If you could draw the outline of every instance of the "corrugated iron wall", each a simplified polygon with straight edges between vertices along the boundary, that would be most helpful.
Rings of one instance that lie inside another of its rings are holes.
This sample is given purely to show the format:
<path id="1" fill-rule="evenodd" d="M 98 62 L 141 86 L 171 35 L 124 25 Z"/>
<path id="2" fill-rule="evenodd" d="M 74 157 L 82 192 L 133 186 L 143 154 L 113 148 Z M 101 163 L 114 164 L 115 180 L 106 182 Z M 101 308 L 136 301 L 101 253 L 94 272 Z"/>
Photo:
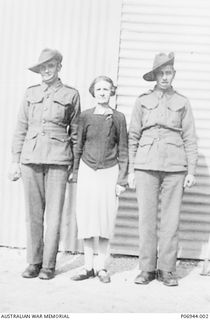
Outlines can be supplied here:
<path id="1" fill-rule="evenodd" d="M 196 122 L 199 148 L 199 157 L 197 173 L 197 185 L 185 192 L 181 215 L 179 257 L 190 258 L 201 258 L 205 256 L 206 247 L 210 231 L 210 89 L 209 85 L 210 73 L 210 5 L 208 0 L 178 0 L 174 1 L 162 0 L 123 0 L 119 65 L 118 92 L 117 105 L 119 110 L 125 113 L 129 123 L 129 121 L 134 102 L 138 95 L 151 88 L 151 84 L 142 79 L 142 75 L 151 69 L 153 62 L 154 55 L 159 52 L 167 52 L 174 51 L 176 56 L 175 65 L 177 72 L 174 85 L 179 92 L 187 96 L 191 102 Z M 120 207 L 116 225 L 116 231 L 112 246 L 113 252 L 129 254 L 138 254 L 138 217 L 136 196 L 134 191 L 128 190 L 121 198 Z"/>
<path id="2" fill-rule="evenodd" d="M 121 0 L 0 0 L 0 32 L 1 46 L 0 57 L 1 61 L 0 88 L 1 103 L 0 112 L 0 219 L 0 245 L 19 247 L 25 247 L 24 201 L 21 181 L 14 183 L 8 182 L 7 175 L 10 159 L 10 149 L 12 134 L 23 93 L 26 87 L 39 81 L 39 77 L 25 69 L 37 60 L 40 52 L 45 46 L 59 49 L 64 54 L 63 67 L 61 74 L 63 82 L 79 89 L 82 100 L 82 110 L 90 107 L 92 102 L 88 91 L 88 87 L 93 78 L 100 74 L 105 74 L 118 81 L 117 105 L 119 110 L 125 113 L 129 124 L 131 111 L 136 97 L 149 88 L 149 84 L 142 80 L 142 75 L 151 68 L 154 54 L 161 51 L 175 51 L 177 73 L 174 85 L 179 91 L 190 98 L 195 117 L 199 143 L 199 164 L 197 172 L 197 185 L 185 193 L 181 215 L 180 246 L 179 256 L 187 258 L 203 258 L 210 230 L 210 131 L 209 127 L 210 117 L 209 101 L 210 97 L 209 83 L 210 73 L 210 13 L 208 0 L 177 0 L 176 2 L 167 0 L 124 0 L 121 8 Z M 138 216 L 135 192 L 129 189 L 120 199 L 120 205 L 112 247 L 112 252 L 128 254 L 138 254 Z M 63 219 L 61 237 L 61 249 L 74 251 L 78 249 L 74 211 L 75 189 L 71 184 L 68 188 Z"/>
<path id="3" fill-rule="evenodd" d="M 25 247 L 25 212 L 22 185 L 21 181 L 14 183 L 8 181 L 7 174 L 11 159 L 10 153 L 11 141 L 18 111 L 24 92 L 27 86 L 40 82 L 39 76 L 27 70 L 27 67 L 35 63 L 42 49 L 46 47 L 55 48 L 61 51 L 64 57 L 61 77 L 64 83 L 76 87 L 80 91 L 83 110 L 91 106 L 92 101 L 88 91 L 89 86 L 94 77 L 103 74 L 110 76 L 116 81 L 118 68 L 118 56 L 120 35 L 121 0 L 0 0 L 0 36 L 1 42 L 0 59 L 1 63 L 0 86 L 1 105 L 0 110 L 0 169 L 0 245 L 18 247 Z M 76 248 L 75 233 L 75 220 L 71 212 L 75 204 L 70 201 L 75 191 L 73 187 L 68 185 L 68 191 L 66 195 L 66 203 L 61 235 L 62 236 L 61 247 L 67 250 L 72 250 Z"/>

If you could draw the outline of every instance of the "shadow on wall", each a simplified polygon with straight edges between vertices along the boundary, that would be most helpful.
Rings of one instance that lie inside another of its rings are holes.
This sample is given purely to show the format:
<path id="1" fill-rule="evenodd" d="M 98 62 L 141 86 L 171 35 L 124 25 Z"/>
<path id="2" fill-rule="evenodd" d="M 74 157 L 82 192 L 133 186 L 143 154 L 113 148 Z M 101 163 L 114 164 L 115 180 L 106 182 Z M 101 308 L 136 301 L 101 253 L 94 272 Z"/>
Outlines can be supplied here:
<path id="1" fill-rule="evenodd" d="M 199 154 L 198 163 L 196 174 L 196 185 L 190 189 L 186 189 L 184 194 L 182 208 L 181 213 L 181 217 L 179 239 L 179 250 L 178 257 L 182 258 L 197 259 L 205 259 L 207 255 L 209 237 L 210 235 L 210 180 L 209 167 L 207 163 L 206 159 L 203 154 Z"/>

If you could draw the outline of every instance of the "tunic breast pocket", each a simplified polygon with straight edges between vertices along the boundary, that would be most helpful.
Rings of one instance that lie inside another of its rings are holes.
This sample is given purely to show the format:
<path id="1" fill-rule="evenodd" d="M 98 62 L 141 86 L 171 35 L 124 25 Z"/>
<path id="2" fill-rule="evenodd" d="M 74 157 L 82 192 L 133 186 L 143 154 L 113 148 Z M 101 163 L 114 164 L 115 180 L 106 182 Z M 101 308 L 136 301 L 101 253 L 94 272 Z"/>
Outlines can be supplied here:
<path id="1" fill-rule="evenodd" d="M 33 98 L 29 98 L 28 100 L 29 104 L 29 121 L 34 119 L 39 120 L 41 118 L 42 114 L 42 106 L 43 98 L 36 98 L 38 99 Z"/>
<path id="2" fill-rule="evenodd" d="M 167 111 L 167 121 L 169 126 L 176 127 L 181 127 L 182 115 L 184 110 L 184 106 L 182 106 L 172 107 L 168 106 Z"/>
<path id="3" fill-rule="evenodd" d="M 64 121 L 62 120 L 67 120 L 68 116 L 69 117 L 71 110 L 71 104 L 65 101 L 65 99 L 54 99 L 53 103 L 52 114 L 52 118 L 55 120 Z"/>
<path id="4" fill-rule="evenodd" d="M 151 105 L 142 105 L 142 111 L 143 109 L 142 118 L 142 125 L 144 126 L 150 124 L 152 124 L 155 120 L 156 122 L 157 114 L 157 110 L 158 104 L 156 105 L 152 104 L 154 105 L 149 106 Z"/>

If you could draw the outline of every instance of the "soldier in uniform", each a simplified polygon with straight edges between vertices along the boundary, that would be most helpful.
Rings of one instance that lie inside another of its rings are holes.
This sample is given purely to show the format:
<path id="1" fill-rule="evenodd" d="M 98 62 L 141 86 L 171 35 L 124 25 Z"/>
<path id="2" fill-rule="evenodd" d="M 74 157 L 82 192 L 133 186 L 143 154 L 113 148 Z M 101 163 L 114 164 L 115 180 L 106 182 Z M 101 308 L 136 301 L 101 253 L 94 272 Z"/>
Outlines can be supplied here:
<path id="1" fill-rule="evenodd" d="M 197 145 L 194 120 L 190 104 L 187 98 L 173 89 L 172 84 L 175 75 L 174 64 L 174 53 L 165 54 L 161 53 L 155 56 L 153 68 L 150 72 L 146 73 L 143 77 L 145 81 L 156 81 L 155 88 L 137 98 L 132 114 L 129 132 L 129 185 L 136 188 L 139 211 L 140 255 L 140 273 L 135 280 L 135 284 L 147 284 L 157 277 L 158 280 L 169 286 L 175 286 L 179 284 L 175 273 L 178 243 L 178 232 L 179 220 L 183 191 L 185 187 L 190 187 L 195 184 L 195 171 L 197 159 Z M 159 240 L 158 242 L 157 227 L 158 203 L 159 195 L 161 196 Z"/>
<path id="2" fill-rule="evenodd" d="M 57 50 L 45 49 L 41 52 L 38 63 L 28 69 L 34 72 L 40 73 L 42 80 L 41 84 L 29 87 L 26 91 L 24 99 L 19 112 L 17 124 L 13 139 L 12 148 L 12 163 L 10 171 L 10 176 L 11 180 L 17 180 L 21 175 L 23 182 L 25 195 L 26 209 L 27 241 L 27 260 L 29 265 L 22 275 L 25 278 L 33 278 L 39 276 L 40 279 L 50 279 L 54 277 L 56 258 L 59 242 L 60 225 L 65 193 L 69 170 L 73 163 L 74 147 L 76 143 L 77 119 L 80 112 L 80 100 L 78 91 L 71 87 L 64 85 L 57 75 L 61 69 L 62 55 Z M 43 239 L 45 218 L 46 220 L 46 227 L 45 238 Z"/>

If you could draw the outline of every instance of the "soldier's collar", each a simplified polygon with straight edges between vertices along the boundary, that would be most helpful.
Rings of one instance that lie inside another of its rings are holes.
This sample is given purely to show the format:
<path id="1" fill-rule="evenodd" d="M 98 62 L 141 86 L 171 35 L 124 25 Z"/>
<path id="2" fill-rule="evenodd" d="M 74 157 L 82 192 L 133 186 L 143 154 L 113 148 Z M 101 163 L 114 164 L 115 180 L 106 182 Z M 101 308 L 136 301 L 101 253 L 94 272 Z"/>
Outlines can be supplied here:
<path id="1" fill-rule="evenodd" d="M 42 85 L 41 85 L 43 89 L 43 91 L 47 91 L 48 89 L 53 90 L 56 92 L 59 88 L 63 86 L 63 84 L 60 78 L 58 78 L 58 80 L 54 83 L 52 85 L 48 86 L 46 83 L 42 82 Z"/>
<path id="2" fill-rule="evenodd" d="M 172 86 L 169 88 L 165 90 L 163 90 L 157 87 L 157 85 L 155 85 L 154 90 L 153 88 L 154 92 L 159 96 L 157 97 L 160 97 L 164 95 L 169 96 L 173 94 L 175 92 Z"/>

